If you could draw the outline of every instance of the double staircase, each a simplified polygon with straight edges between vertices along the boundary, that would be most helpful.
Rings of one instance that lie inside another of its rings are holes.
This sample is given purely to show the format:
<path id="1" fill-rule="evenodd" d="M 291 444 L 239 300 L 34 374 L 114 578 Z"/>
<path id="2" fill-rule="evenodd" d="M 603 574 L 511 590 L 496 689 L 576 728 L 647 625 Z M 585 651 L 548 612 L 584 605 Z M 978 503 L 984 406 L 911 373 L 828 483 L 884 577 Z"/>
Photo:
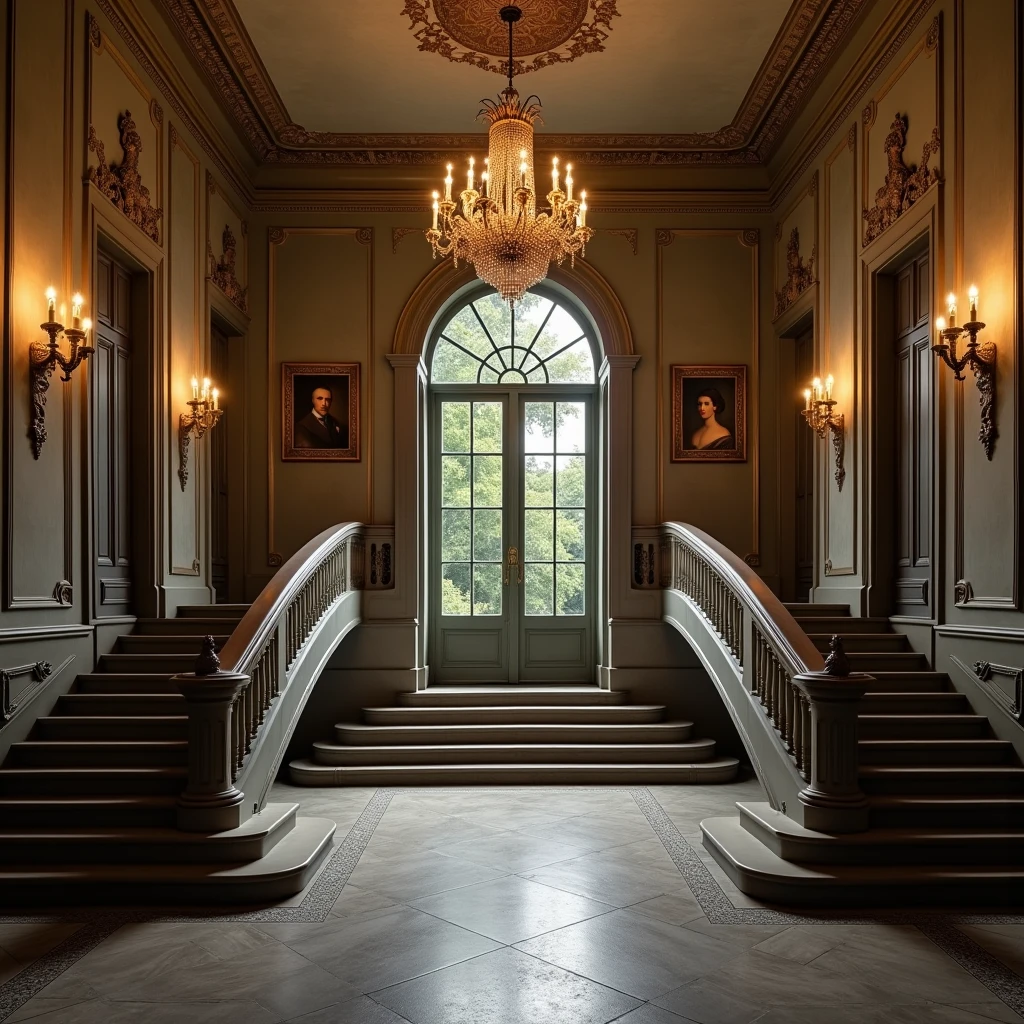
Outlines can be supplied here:
<path id="1" fill-rule="evenodd" d="M 302 888 L 328 849 L 335 825 L 322 819 L 296 818 L 298 805 L 268 804 L 236 829 L 211 834 L 180 831 L 176 826 L 176 799 L 186 784 L 188 746 L 185 702 L 171 676 L 191 671 L 206 634 L 222 646 L 249 606 L 241 605 L 179 607 L 177 618 L 137 620 L 133 633 L 120 637 L 113 652 L 102 656 L 95 672 L 79 675 L 69 693 L 59 697 L 51 715 L 39 718 L 29 739 L 14 744 L 0 771 L 0 905 L 88 902 L 246 902 L 286 897 Z"/>
<path id="2" fill-rule="evenodd" d="M 379 786 L 570 783 L 575 784 L 673 784 L 726 782 L 736 777 L 737 759 L 717 756 L 714 739 L 693 739 L 693 722 L 667 720 L 665 706 L 630 704 L 626 693 L 589 686 L 467 686 L 435 687 L 400 695 L 397 707 L 364 707 L 361 722 L 336 724 L 333 740 L 315 743 L 312 758 L 291 761 L 290 774 L 293 783 L 312 786 L 343 785 Z"/>
<path id="3" fill-rule="evenodd" d="M 853 618 L 845 606 L 799 604 L 785 606 L 816 647 L 827 652 L 832 635 L 841 636 L 853 670 L 874 677 L 859 711 L 859 781 L 870 805 L 868 831 L 836 836 L 808 830 L 766 803 L 738 803 L 739 818 L 711 818 L 701 823 L 705 845 L 742 891 L 761 899 L 782 903 L 935 904 L 1024 904 L 1024 770 L 1011 743 L 994 737 L 987 718 L 974 712 L 966 696 L 956 691 L 945 673 L 933 671 L 924 655 L 911 651 L 906 637 L 893 631 L 887 619 Z"/>

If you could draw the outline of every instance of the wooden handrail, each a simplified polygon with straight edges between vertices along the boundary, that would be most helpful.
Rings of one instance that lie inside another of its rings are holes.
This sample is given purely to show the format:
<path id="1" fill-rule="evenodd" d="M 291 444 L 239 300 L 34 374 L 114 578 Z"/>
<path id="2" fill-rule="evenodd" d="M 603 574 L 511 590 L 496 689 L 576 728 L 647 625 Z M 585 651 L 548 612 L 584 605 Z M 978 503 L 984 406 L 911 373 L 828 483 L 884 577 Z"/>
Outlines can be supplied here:
<path id="1" fill-rule="evenodd" d="M 823 657 L 790 613 L 757 573 L 734 553 L 704 531 L 687 524 L 676 522 L 663 523 L 663 532 L 668 536 L 683 540 L 710 560 L 724 580 L 741 599 L 778 655 L 788 663 L 786 667 L 793 673 L 821 671 L 824 666 Z"/>

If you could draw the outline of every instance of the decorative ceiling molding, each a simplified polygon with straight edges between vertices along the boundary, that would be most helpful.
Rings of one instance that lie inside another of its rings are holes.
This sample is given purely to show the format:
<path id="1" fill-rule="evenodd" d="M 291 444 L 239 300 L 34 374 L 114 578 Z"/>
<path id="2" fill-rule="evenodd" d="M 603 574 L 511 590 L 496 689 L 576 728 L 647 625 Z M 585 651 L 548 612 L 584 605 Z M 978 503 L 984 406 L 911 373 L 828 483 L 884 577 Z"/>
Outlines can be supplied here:
<path id="1" fill-rule="evenodd" d="M 714 132 L 670 135 L 551 134 L 543 136 L 542 148 L 571 153 L 576 163 L 611 165 L 763 165 L 772 153 L 809 90 L 820 77 L 870 0 L 796 0 L 731 124 Z M 483 134 L 347 134 L 309 131 L 293 122 L 231 0 L 160 0 L 171 22 L 177 26 L 194 59 L 207 75 L 253 151 L 265 163 L 326 165 L 433 164 L 460 153 L 479 150 Z M 592 0 L 590 7 L 597 11 L 610 0 Z M 407 0 L 420 7 L 423 0 Z"/>
<path id="2" fill-rule="evenodd" d="M 517 76 L 558 63 L 569 63 L 582 56 L 604 50 L 604 43 L 612 29 L 612 19 L 620 16 L 615 0 L 597 0 L 591 5 L 588 0 L 519 0 L 525 16 L 516 31 L 513 50 L 513 73 Z M 503 0 L 407 0 L 401 14 L 409 18 L 421 51 L 436 53 L 454 63 L 464 63 L 505 76 L 509 75 L 508 34 L 498 15 Z"/>

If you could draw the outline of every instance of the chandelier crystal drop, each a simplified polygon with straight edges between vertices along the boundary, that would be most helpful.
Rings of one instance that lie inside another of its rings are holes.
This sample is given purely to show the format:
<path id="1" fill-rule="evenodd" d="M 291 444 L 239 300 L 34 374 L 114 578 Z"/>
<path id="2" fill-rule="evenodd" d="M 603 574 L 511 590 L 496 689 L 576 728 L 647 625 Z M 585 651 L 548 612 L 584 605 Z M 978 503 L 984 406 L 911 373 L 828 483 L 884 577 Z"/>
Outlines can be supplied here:
<path id="1" fill-rule="evenodd" d="M 564 190 L 557 156 L 552 163 L 552 188 L 546 198 L 548 209 L 538 212 L 533 160 L 534 124 L 541 123 L 539 99 L 533 95 L 522 101 L 513 85 L 512 25 L 523 16 L 519 7 L 505 6 L 499 14 L 509 27 L 509 81 L 497 100 L 485 99 L 478 117 L 489 123 L 489 154 L 477 188 L 476 161 L 470 157 L 466 185 L 457 202 L 452 199 L 453 165 L 448 163 L 443 200 L 438 192 L 433 192 L 433 224 L 427 235 L 435 258 L 452 256 L 456 267 L 461 259 L 473 264 L 478 277 L 495 288 L 505 301 L 513 306 L 529 288 L 546 278 L 551 261 L 561 264 L 567 257 L 573 262 L 577 254 L 584 256 L 586 244 L 594 232 L 586 224 L 587 207 L 585 190 L 575 199 L 571 163 L 565 167 Z"/>

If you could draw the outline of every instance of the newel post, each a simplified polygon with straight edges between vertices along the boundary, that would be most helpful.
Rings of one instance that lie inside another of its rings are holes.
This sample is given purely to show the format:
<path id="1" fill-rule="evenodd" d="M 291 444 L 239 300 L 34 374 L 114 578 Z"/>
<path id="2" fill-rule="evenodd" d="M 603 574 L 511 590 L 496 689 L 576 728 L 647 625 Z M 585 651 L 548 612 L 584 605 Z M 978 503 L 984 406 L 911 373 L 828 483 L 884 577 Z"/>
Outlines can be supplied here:
<path id="1" fill-rule="evenodd" d="M 852 672 L 840 638 L 833 636 L 823 672 L 797 674 L 792 680 L 810 707 L 810 746 L 809 783 L 798 795 L 803 806 L 805 827 L 822 832 L 849 833 L 867 830 L 869 804 L 859 785 L 858 718 L 861 700 L 871 680 L 870 675 Z"/>
<path id="2" fill-rule="evenodd" d="M 186 699 L 188 719 L 188 770 L 186 786 L 178 800 L 177 823 L 179 829 L 191 832 L 216 832 L 236 828 L 241 824 L 242 792 L 235 787 L 233 777 L 232 727 L 232 705 L 249 680 L 247 674 L 222 672 L 212 636 L 204 640 L 203 651 L 197 659 L 194 672 L 174 676 L 173 681 Z"/>

